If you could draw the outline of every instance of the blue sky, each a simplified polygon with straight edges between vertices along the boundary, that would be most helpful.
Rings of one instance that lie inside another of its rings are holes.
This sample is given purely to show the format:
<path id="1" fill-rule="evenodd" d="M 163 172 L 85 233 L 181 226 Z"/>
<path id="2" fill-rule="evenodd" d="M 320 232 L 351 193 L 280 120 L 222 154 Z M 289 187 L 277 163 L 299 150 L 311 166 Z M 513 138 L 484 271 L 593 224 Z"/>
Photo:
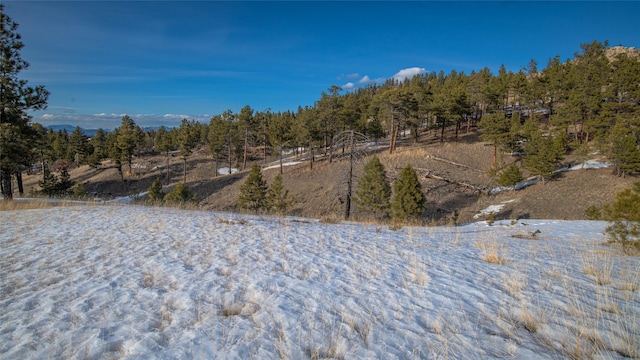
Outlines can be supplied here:
<path id="1" fill-rule="evenodd" d="M 177 125 L 183 117 L 204 122 L 228 109 L 237 112 L 246 104 L 257 110 L 285 111 L 312 104 L 332 85 L 348 88 L 423 71 L 457 70 L 469 73 L 487 66 L 495 73 L 501 64 L 516 72 L 534 58 L 543 68 L 549 58 L 559 55 L 563 60 L 572 57 L 582 43 L 608 40 L 611 45 L 640 47 L 639 24 L 640 2 L 483 2 L 366 2 L 314 2 L 114 1 L 4 1 L 5 12 L 17 22 L 25 45 L 22 55 L 32 66 L 20 75 L 32 85 L 44 84 L 51 93 L 48 110 L 33 113 L 33 121 L 46 125 L 68 124 L 91 128 L 113 129 L 119 125 L 122 114 L 129 114 L 140 126 Z"/>

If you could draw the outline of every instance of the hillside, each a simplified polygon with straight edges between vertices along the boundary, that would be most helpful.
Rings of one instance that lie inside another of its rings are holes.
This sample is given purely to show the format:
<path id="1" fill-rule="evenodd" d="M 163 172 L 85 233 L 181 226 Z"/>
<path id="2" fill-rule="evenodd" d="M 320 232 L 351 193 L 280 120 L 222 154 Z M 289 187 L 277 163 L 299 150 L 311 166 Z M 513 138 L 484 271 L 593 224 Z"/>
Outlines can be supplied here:
<path id="1" fill-rule="evenodd" d="M 493 196 L 450 183 L 425 177 L 429 174 L 488 190 L 495 186 L 487 175 L 492 159 L 492 148 L 478 139 L 475 133 L 464 135 L 456 142 L 439 143 L 430 132 L 420 138 L 418 144 L 408 141 L 403 142 L 391 156 L 382 145 L 368 155 L 377 154 L 386 168 L 388 177 L 393 181 L 402 167 L 409 163 L 417 169 L 428 200 L 423 219 L 429 223 L 447 223 L 455 209 L 459 212 L 461 221 L 473 221 L 476 214 L 490 205 L 505 204 L 497 214 L 497 219 L 522 218 L 584 220 L 584 209 L 591 205 L 600 206 L 613 200 L 616 193 L 631 185 L 635 179 L 615 176 L 610 168 L 563 172 L 544 185 L 539 183 L 518 191 L 506 191 Z M 347 161 L 334 160 L 330 163 L 319 156 L 312 170 L 305 159 L 292 157 L 285 160 L 283 180 L 285 186 L 296 199 L 290 215 L 317 218 L 342 218 L 344 211 L 343 203 L 346 190 Z M 125 166 L 125 183 L 107 160 L 99 170 L 84 166 L 70 171 L 73 180 L 84 183 L 89 193 L 101 198 L 107 198 L 130 195 L 145 191 L 156 177 L 164 179 L 166 158 L 159 156 L 143 156 L 134 160 L 134 173 L 130 177 Z M 187 184 L 199 198 L 199 207 L 207 210 L 234 211 L 240 187 L 247 171 L 214 177 L 214 163 L 203 148 L 188 159 Z M 170 167 L 172 184 L 182 180 L 183 162 L 177 157 L 172 157 Z M 262 172 L 269 184 L 279 172 L 278 162 L 271 158 Z M 27 194 L 38 185 L 39 175 L 26 175 L 24 179 Z M 356 172 L 357 178 L 368 158 L 364 157 L 359 160 Z M 505 155 L 502 160 L 509 162 L 516 159 Z M 352 213 L 357 219 L 358 211 L 354 207 Z M 568 156 L 564 163 L 570 163 L 572 158 Z"/>

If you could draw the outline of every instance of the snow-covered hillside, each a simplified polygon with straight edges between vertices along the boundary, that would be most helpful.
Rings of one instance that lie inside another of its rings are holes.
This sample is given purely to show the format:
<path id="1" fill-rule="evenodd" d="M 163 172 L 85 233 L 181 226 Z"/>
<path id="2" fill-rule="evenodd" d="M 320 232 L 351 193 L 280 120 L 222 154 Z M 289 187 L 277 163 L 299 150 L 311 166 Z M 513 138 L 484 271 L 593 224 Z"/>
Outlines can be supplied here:
<path id="1" fill-rule="evenodd" d="M 367 359 L 456 358 L 605 358 L 640 357 L 640 258 L 620 255 L 617 248 L 602 245 L 605 222 L 525 220 L 513 225 L 508 222 L 494 224 L 474 223 L 455 228 L 405 228 L 395 231 L 383 226 L 350 224 L 324 224 L 306 219 L 261 217 L 125 205 L 96 205 L 0 212 L 1 276 L 0 323 L 0 359 L 40 358 L 91 359 L 115 358 L 282 359 L 321 358 Z"/>

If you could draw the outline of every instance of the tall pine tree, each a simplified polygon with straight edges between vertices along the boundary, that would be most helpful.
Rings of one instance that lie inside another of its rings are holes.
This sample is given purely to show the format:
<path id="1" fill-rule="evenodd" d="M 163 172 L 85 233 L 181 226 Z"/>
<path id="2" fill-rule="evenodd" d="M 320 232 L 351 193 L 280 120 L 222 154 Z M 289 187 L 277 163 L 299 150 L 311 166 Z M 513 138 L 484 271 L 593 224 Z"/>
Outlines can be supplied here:
<path id="1" fill-rule="evenodd" d="M 19 25 L 4 13 L 4 5 L 0 3 L 0 72 L 2 76 L 0 83 L 0 182 L 3 198 L 10 201 L 13 197 L 11 177 L 14 173 L 18 174 L 23 166 L 28 165 L 31 147 L 38 133 L 29 125 L 31 118 L 26 111 L 46 109 L 49 92 L 42 86 L 31 87 L 27 85 L 28 81 L 19 78 L 20 72 L 29 68 L 29 63 L 21 58 L 20 53 L 24 45 L 17 30 Z"/>

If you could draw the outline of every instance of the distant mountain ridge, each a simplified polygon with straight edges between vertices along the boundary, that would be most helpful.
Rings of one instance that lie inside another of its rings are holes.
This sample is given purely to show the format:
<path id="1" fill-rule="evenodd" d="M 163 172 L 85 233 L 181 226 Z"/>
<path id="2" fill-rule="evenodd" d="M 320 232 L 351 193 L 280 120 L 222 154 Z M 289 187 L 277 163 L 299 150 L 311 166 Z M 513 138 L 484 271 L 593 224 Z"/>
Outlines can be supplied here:
<path id="1" fill-rule="evenodd" d="M 45 128 L 50 129 L 57 132 L 58 131 L 65 130 L 69 133 L 73 132 L 75 129 L 77 127 L 69 124 L 57 124 L 55 125 L 50 125 L 45 127 Z M 96 134 L 98 129 L 85 129 L 81 127 L 82 130 L 84 134 L 90 137 L 95 135 Z"/>

